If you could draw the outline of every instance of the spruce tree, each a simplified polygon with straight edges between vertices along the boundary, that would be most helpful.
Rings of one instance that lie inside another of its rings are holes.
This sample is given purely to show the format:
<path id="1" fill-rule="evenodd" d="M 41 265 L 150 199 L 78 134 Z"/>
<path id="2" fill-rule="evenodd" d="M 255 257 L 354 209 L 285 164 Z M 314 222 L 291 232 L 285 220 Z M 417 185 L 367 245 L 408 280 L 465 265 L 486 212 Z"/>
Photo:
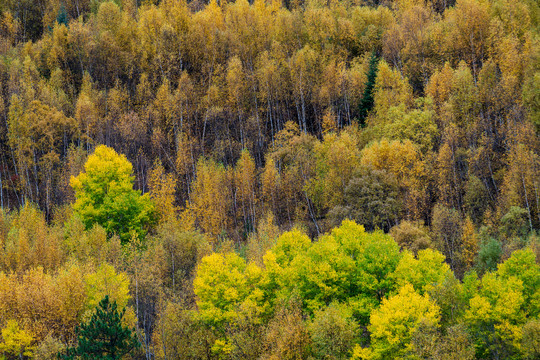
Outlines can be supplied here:
<path id="1" fill-rule="evenodd" d="M 68 15 L 65 6 L 62 4 L 58 13 L 56 20 L 59 23 L 57 24 L 62 24 L 66 26 L 68 25 Z"/>
<path id="2" fill-rule="evenodd" d="M 68 349 L 66 355 L 62 356 L 63 359 L 91 359 L 118 360 L 140 345 L 136 336 L 132 330 L 122 325 L 122 318 L 125 312 L 125 309 L 119 312 L 115 301 L 110 302 L 108 294 L 99 304 L 91 319 L 88 323 L 81 325 L 78 329 L 78 347 Z"/>
<path id="3" fill-rule="evenodd" d="M 359 115 L 358 120 L 359 124 L 363 127 L 365 124 L 365 120 L 370 110 L 373 108 L 374 104 L 373 91 L 377 75 L 378 58 L 375 52 L 373 50 L 370 60 L 368 72 L 367 76 L 367 80 L 362 99 L 359 106 Z"/>

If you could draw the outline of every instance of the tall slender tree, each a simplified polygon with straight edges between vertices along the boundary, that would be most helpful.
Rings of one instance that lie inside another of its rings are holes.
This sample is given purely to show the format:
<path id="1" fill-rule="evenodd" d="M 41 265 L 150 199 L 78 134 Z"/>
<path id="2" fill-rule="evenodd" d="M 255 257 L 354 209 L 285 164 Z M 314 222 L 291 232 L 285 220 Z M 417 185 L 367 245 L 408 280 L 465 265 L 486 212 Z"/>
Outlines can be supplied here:
<path id="1" fill-rule="evenodd" d="M 359 106 L 359 114 L 358 121 L 361 126 L 365 126 L 365 120 L 369 112 L 374 106 L 374 101 L 373 92 L 377 75 L 378 62 L 379 60 L 374 50 L 370 59 L 366 85 L 364 91 L 364 93 Z"/>

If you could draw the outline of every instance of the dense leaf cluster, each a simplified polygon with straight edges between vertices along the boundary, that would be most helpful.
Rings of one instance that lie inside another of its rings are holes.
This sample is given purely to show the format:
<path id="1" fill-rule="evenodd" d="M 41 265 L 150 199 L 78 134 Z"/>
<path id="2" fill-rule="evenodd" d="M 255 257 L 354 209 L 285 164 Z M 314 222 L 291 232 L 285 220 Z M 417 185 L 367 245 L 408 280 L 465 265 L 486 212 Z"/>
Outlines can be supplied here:
<path id="1" fill-rule="evenodd" d="M 137 329 L 140 346 L 124 357 L 155 359 L 492 359 L 538 359 L 539 316 L 540 129 L 540 8 L 535 0 L 239 1 L 131 0 L 0 0 L 0 163 L 0 351 L 4 357 L 50 359 L 79 344 L 76 325 L 88 322 L 104 295 L 125 309 L 123 327 Z"/>

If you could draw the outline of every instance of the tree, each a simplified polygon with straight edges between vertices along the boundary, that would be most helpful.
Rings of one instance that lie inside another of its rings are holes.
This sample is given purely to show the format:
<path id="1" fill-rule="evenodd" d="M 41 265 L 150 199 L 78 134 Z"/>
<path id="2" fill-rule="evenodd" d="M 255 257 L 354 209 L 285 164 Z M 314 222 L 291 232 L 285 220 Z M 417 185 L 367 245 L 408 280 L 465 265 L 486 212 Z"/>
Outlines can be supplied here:
<path id="1" fill-rule="evenodd" d="M 540 310 L 540 266 L 537 264 L 535 254 L 530 248 L 525 248 L 527 249 L 518 250 L 512 253 L 512 256 L 503 263 L 498 265 L 498 275 L 504 279 L 515 277 L 523 282 L 523 294 L 525 302 L 525 307 L 524 307 L 532 318 L 538 317 Z"/>
<path id="2" fill-rule="evenodd" d="M 23 356 L 32 356 L 33 352 L 33 348 L 31 345 L 34 341 L 32 334 L 23 329 L 19 329 L 19 323 L 15 320 L 9 320 L 5 328 L 1 330 L 3 341 L 0 345 L 0 352 L 9 355 L 23 359 Z"/>
<path id="3" fill-rule="evenodd" d="M 119 359 L 141 345 L 132 330 L 122 324 L 122 319 L 126 308 L 119 312 L 115 300 L 111 304 L 108 295 L 103 298 L 89 322 L 80 326 L 78 338 L 78 346 L 75 348 L 70 348 L 62 358 L 67 359 L 94 359 L 115 360 Z"/>
<path id="4" fill-rule="evenodd" d="M 449 208 L 438 204 L 433 207 L 432 224 L 432 229 L 434 241 L 436 246 L 446 257 L 453 271 L 457 272 L 462 270 L 462 259 L 460 255 L 462 250 L 462 220 L 458 211 L 452 208 Z"/>
<path id="5" fill-rule="evenodd" d="M 245 231 L 248 232 L 254 228 L 257 214 L 256 204 L 258 200 L 256 192 L 257 186 L 256 179 L 256 168 L 255 163 L 248 150 L 244 149 L 241 153 L 240 159 L 238 161 L 234 170 L 235 196 L 238 206 L 242 210 L 237 210 L 238 212 L 242 211 L 242 218 L 244 222 Z"/>
<path id="6" fill-rule="evenodd" d="M 47 227 L 47 224 L 43 213 L 38 210 L 35 205 L 27 203 L 19 209 L 18 213 L 12 215 L 9 230 L 2 242 L 3 249 L 0 255 L 0 269 L 7 271 L 14 271 L 19 272 L 39 266 L 43 267 L 45 271 L 56 269 L 59 267 L 63 260 L 64 255 L 61 248 L 62 239 Z"/>
<path id="7" fill-rule="evenodd" d="M 238 319 L 242 311 L 251 314 L 259 315 L 263 310 L 260 306 L 263 300 L 263 293 L 258 287 L 262 273 L 261 269 L 254 264 L 247 265 L 244 259 L 234 253 L 219 254 L 215 253 L 202 259 L 197 269 L 197 274 L 193 284 L 195 294 L 198 298 L 197 303 L 202 320 L 209 324 L 222 325 L 228 322 L 233 322 Z"/>
<path id="8" fill-rule="evenodd" d="M 157 160 L 156 161 L 153 168 L 150 173 L 149 185 L 150 191 L 150 195 L 155 205 L 160 223 L 174 219 L 176 212 L 176 208 L 174 204 L 175 198 L 175 179 L 173 175 L 166 173 L 161 161 Z"/>
<path id="9" fill-rule="evenodd" d="M 433 101 L 429 98 L 419 98 L 416 102 L 416 108 L 411 110 L 407 110 L 406 105 L 402 104 L 390 107 L 384 115 L 377 118 L 376 125 L 371 128 L 374 133 L 376 139 L 380 139 L 384 138 L 391 140 L 411 141 L 417 148 L 421 154 L 428 154 L 437 142 L 437 137 L 439 131 L 435 122 L 435 113 L 433 110 Z"/>
<path id="10" fill-rule="evenodd" d="M 318 359 L 349 359 L 349 354 L 357 340 L 358 333 L 358 326 L 352 317 L 352 313 L 348 307 L 332 303 L 327 307 L 315 312 L 314 318 L 308 325 L 308 329 L 313 343 L 312 348 Z"/>
<path id="11" fill-rule="evenodd" d="M 357 346 L 354 351 L 353 359 L 397 359 L 406 358 L 406 354 L 410 353 L 413 348 L 412 339 L 413 335 L 420 325 L 437 327 L 440 319 L 439 308 L 427 295 L 422 296 L 415 292 L 412 285 L 408 284 L 401 288 L 398 294 L 388 299 L 384 299 L 380 308 L 374 311 L 371 315 L 369 329 L 371 333 L 371 347 L 367 349 L 363 349 Z"/>
<path id="12" fill-rule="evenodd" d="M 521 328 L 527 320 L 527 312 L 524 308 L 523 281 L 503 271 L 505 277 L 489 272 L 482 277 L 480 290 L 469 300 L 469 308 L 465 314 L 465 321 L 471 333 L 475 334 L 475 344 L 477 358 L 509 359 L 519 354 L 522 332 Z M 509 270 L 515 264 L 509 264 Z"/>
<path id="13" fill-rule="evenodd" d="M 476 265 L 476 270 L 481 274 L 482 274 L 488 271 L 494 271 L 497 267 L 497 265 L 500 261 L 502 253 L 502 246 L 500 241 L 491 237 L 489 237 L 481 240 L 477 256 Z"/>
<path id="14" fill-rule="evenodd" d="M 446 278 L 453 276 L 448 265 L 444 262 L 445 258 L 440 252 L 429 249 L 418 251 L 418 254 L 416 258 L 408 251 L 403 252 L 402 257 L 393 275 L 398 286 L 403 286 L 407 284 L 412 284 L 416 292 L 422 295 L 434 287 L 443 283 Z"/>
<path id="15" fill-rule="evenodd" d="M 6 275 L 0 272 L 0 319 L 15 320 L 33 339 L 30 343 L 42 341 L 48 335 L 68 341 L 75 338 L 74 331 L 83 313 L 86 294 L 79 267 L 73 264 L 69 269 L 63 268 L 59 269 L 58 274 L 54 276 L 44 273 L 43 268 L 39 267 L 22 273 L 13 273 Z M 4 345 L 0 346 L 0 354 L 3 350 L 9 352 L 13 350 L 13 346 L 26 337 L 7 322 L 7 324 L 3 323 L 11 337 L 12 342 L 3 334 Z"/>
<path id="16" fill-rule="evenodd" d="M 403 206 L 402 202 L 400 201 L 398 183 L 393 175 L 385 171 L 375 170 L 369 168 L 359 167 L 347 185 L 345 189 L 342 202 L 330 210 L 328 214 L 329 219 L 336 225 L 340 223 L 343 219 L 348 219 L 353 220 L 363 225 L 369 230 L 373 230 L 379 228 L 387 231 L 392 227 L 397 224 L 401 217 Z"/>
<path id="17" fill-rule="evenodd" d="M 363 96 L 359 105 L 359 116 L 358 120 L 360 125 L 363 126 L 365 125 L 365 120 L 368 114 L 372 109 L 374 105 L 374 100 L 373 95 L 377 74 L 378 62 L 378 58 L 375 52 L 372 52 L 369 64 L 369 68 L 367 76 L 367 81 L 365 85 Z"/>
<path id="18" fill-rule="evenodd" d="M 415 254 L 420 250 L 428 248 L 432 246 L 432 240 L 429 232 L 429 228 L 425 226 L 422 222 L 418 222 L 402 221 L 402 222 L 390 230 L 390 234 L 400 246 L 402 249 L 406 249 Z"/>
<path id="19" fill-rule="evenodd" d="M 309 333 L 303 318 L 304 317 L 300 306 L 296 300 L 292 299 L 278 308 L 275 315 L 269 322 L 263 338 L 264 354 L 260 359 L 277 359 L 298 360 L 308 358 L 309 354 L 310 338 Z"/>
<path id="20" fill-rule="evenodd" d="M 111 264 L 103 263 L 93 272 L 86 275 L 84 280 L 85 284 L 85 291 L 87 296 L 86 303 L 88 308 L 92 309 L 99 305 L 99 301 L 105 296 L 109 297 L 122 308 L 126 306 L 130 298 L 129 291 L 129 280 L 125 273 L 119 272 L 118 274 L 115 269 Z"/>
<path id="21" fill-rule="evenodd" d="M 404 75 L 410 78 L 415 91 L 419 92 L 422 91 L 435 64 L 436 57 L 432 53 L 436 51 L 434 42 L 432 39 L 434 31 L 432 30 L 431 26 L 436 18 L 433 10 L 429 8 L 429 2 L 417 2 L 419 1 L 406 2 L 402 1 L 399 5 L 399 10 L 396 11 L 397 23 L 386 32 L 384 37 L 383 50 L 386 59 L 391 60 L 395 68 L 399 69 Z"/>
<path id="22" fill-rule="evenodd" d="M 489 39 L 489 28 L 490 24 L 489 11 L 489 3 L 475 0 L 460 0 L 456 2 L 456 6 L 449 10 L 445 15 L 451 34 L 452 41 L 448 43 L 451 49 L 459 59 L 464 59 L 472 67 L 475 77 L 487 53 L 487 47 Z"/>
<path id="23" fill-rule="evenodd" d="M 367 233 L 362 226 L 346 219 L 340 227 L 333 229 L 331 233 L 320 237 L 318 241 L 312 244 L 308 237 L 296 231 L 285 233 L 279 238 L 275 247 L 264 256 L 265 267 L 264 288 L 268 294 L 268 298 L 276 297 L 289 298 L 293 294 L 297 294 L 301 300 L 303 308 L 309 314 L 333 302 L 348 302 L 352 308 L 353 316 L 363 324 L 367 323 L 370 311 L 394 289 L 394 281 L 389 275 L 395 270 L 400 258 L 399 247 L 391 237 L 381 232 Z"/>
<path id="24" fill-rule="evenodd" d="M 540 357 L 540 320 L 534 319 L 525 324 L 523 328 L 523 335 L 522 342 L 523 350 L 526 356 L 525 359 L 532 359 Z"/>
<path id="25" fill-rule="evenodd" d="M 412 104 L 412 89 L 409 84 L 408 79 L 404 78 L 397 69 L 391 69 L 389 65 L 383 60 L 378 64 L 376 81 L 373 90 L 373 110 L 376 114 L 377 117 L 384 116 L 391 107 L 403 104 L 409 109 Z"/>
<path id="26" fill-rule="evenodd" d="M 449 360 L 454 359 L 467 360 L 471 360 L 475 359 L 475 351 L 471 340 L 472 336 L 469 333 L 465 325 L 460 324 L 446 328 L 446 334 L 444 335 L 436 328 L 429 325 L 421 324 L 414 333 L 412 340 L 415 350 L 412 358 L 417 359 L 432 359 Z"/>
<path id="27" fill-rule="evenodd" d="M 426 173 L 428 168 L 419 151 L 417 146 L 409 140 L 401 141 L 389 141 L 385 138 L 380 141 L 374 142 L 364 148 L 361 153 L 361 164 L 374 170 L 383 170 L 394 176 L 399 186 L 399 191 L 400 195 L 398 199 L 402 202 L 410 218 L 418 220 L 424 211 L 424 205 L 426 182 Z"/>
<path id="28" fill-rule="evenodd" d="M 202 230 L 210 234 L 215 238 L 219 236 L 222 231 L 226 229 L 230 222 L 229 213 L 231 205 L 230 178 L 229 170 L 222 165 L 210 159 L 199 158 L 196 168 L 196 178 L 192 181 L 191 188 L 191 201 L 188 205 L 188 208 L 193 211 Z"/>
<path id="29" fill-rule="evenodd" d="M 124 243 L 130 240 L 133 234 L 142 239 L 147 231 L 147 227 L 154 222 L 154 207 L 147 194 L 143 195 L 133 189 L 133 183 L 132 166 L 125 156 L 117 154 L 113 149 L 100 144 L 84 165 L 85 172 L 71 178 L 70 183 L 75 192 L 76 200 L 72 207 L 81 218 L 87 229 L 97 224 L 105 228 L 109 236 L 116 233 Z"/>
<path id="30" fill-rule="evenodd" d="M 511 140 L 507 155 L 507 171 L 504 177 L 503 182 L 500 206 L 503 213 L 509 210 L 513 206 L 518 206 L 527 210 L 529 226 L 531 231 L 539 226 L 540 222 L 540 199 L 538 196 L 538 189 L 540 186 L 540 157 L 538 153 L 537 137 L 533 135 L 535 133 L 531 125 L 525 125 L 523 126 L 516 126 L 515 134 L 511 134 Z"/>
<path id="31" fill-rule="evenodd" d="M 354 133 L 350 131 L 343 131 L 338 135 L 332 133 L 326 135 L 323 142 L 317 142 L 314 147 L 314 152 L 316 163 L 316 174 L 306 185 L 306 189 L 308 194 L 316 206 L 321 209 L 330 208 L 343 202 L 345 190 L 354 173 L 355 168 L 359 166 L 360 154 L 358 148 L 358 140 Z"/>
<path id="32" fill-rule="evenodd" d="M 182 305 L 175 302 L 168 302 L 165 307 L 161 312 L 154 332 L 156 359 L 184 359 L 188 360 L 207 359 L 212 347 L 216 340 L 216 334 L 201 320 L 198 312 L 194 310 L 187 310 Z"/>
<path id="33" fill-rule="evenodd" d="M 474 229 L 474 227 L 470 217 L 466 217 L 463 223 L 462 228 L 462 250 L 461 255 L 464 265 L 469 268 L 473 265 L 476 256 L 478 252 L 478 248 L 479 242 L 478 236 Z"/>

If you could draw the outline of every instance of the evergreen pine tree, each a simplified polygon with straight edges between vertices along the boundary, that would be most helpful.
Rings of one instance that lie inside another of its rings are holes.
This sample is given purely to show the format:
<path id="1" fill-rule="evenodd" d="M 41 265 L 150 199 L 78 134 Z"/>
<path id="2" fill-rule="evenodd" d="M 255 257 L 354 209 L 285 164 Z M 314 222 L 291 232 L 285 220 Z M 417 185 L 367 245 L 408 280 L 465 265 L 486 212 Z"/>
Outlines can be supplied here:
<path id="1" fill-rule="evenodd" d="M 122 325 L 122 318 L 125 312 L 124 308 L 120 313 L 114 300 L 111 304 L 108 295 L 99 303 L 95 313 L 87 324 L 82 324 L 78 329 L 78 347 L 68 349 L 66 355 L 60 357 L 67 360 L 76 359 L 91 359 L 118 360 L 135 348 L 139 347 L 140 345 L 136 336 L 130 329 Z"/>
<path id="2" fill-rule="evenodd" d="M 368 72 L 367 76 L 367 80 L 362 99 L 359 106 L 359 114 L 358 121 L 361 127 L 365 125 L 365 120 L 367 116 L 369 111 L 373 108 L 374 104 L 373 91 L 375 84 L 377 73 L 378 62 L 378 58 L 375 52 L 373 50 L 370 60 Z"/>
<path id="3" fill-rule="evenodd" d="M 68 24 L 68 15 L 65 6 L 62 4 L 58 13 L 57 17 L 56 21 L 57 19 L 58 24 L 63 24 L 67 26 Z"/>

